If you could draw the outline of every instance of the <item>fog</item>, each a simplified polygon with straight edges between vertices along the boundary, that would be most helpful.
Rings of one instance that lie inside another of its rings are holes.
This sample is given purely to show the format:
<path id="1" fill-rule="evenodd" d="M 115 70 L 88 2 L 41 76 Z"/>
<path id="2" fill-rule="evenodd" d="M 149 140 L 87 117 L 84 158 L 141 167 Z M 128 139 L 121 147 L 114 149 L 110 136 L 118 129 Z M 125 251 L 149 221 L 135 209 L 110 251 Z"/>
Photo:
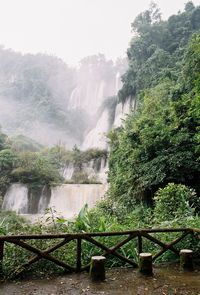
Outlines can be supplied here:
<path id="1" fill-rule="evenodd" d="M 40 52 L 58 56 L 67 62 L 67 64 L 78 64 L 79 61 L 86 56 L 102 53 L 109 59 L 115 60 L 118 56 L 124 56 L 132 35 L 131 30 L 131 24 L 136 16 L 141 12 L 148 8 L 150 0 L 142 0 L 138 1 L 128 0 L 19 0 L 15 1 L 11 0 L 0 0 L 0 43 L 7 47 L 23 53 L 36 53 Z M 156 1 L 161 9 L 164 18 L 183 9 L 186 0 L 178 0 L 172 1 L 158 0 Z M 200 4 L 199 0 L 193 0 L 194 4 Z"/>
<path id="2" fill-rule="evenodd" d="M 35 55 L 29 54 L 22 55 L 11 50 L 0 48 L 0 123 L 4 132 L 11 136 L 15 136 L 21 134 L 29 137 L 44 145 L 52 145 L 62 142 L 67 148 L 71 149 L 75 144 L 81 147 L 87 134 L 95 127 L 103 111 L 103 106 L 106 99 L 117 94 L 116 81 L 125 72 L 127 64 L 125 59 L 120 59 L 115 63 L 111 60 L 107 60 L 104 55 L 100 54 L 84 58 L 80 63 L 79 68 L 73 68 L 64 63 L 61 59 L 51 56 L 39 54 Z M 97 127 L 99 133 L 107 132 L 103 124 L 102 128 Z"/>
<path id="3" fill-rule="evenodd" d="M 106 147 L 105 140 L 105 135 L 116 121 L 119 127 L 122 113 L 122 107 L 117 105 L 117 92 L 121 86 L 121 77 L 127 69 L 126 52 L 132 35 L 131 24 L 137 15 L 148 8 L 149 1 L 115 0 L 22 0 L 15 1 L 7 0 L 0 0 L 0 49 L 0 123 L 4 132 L 11 136 L 21 134 L 25 135 L 45 145 L 52 145 L 61 142 L 71 149 L 75 144 L 85 148 L 97 146 L 102 148 Z M 183 8 L 185 1 L 178 0 L 168 3 L 162 0 L 157 1 L 165 18 Z M 196 5 L 200 1 L 193 1 Z M 129 105 L 125 108 L 128 112 Z"/>

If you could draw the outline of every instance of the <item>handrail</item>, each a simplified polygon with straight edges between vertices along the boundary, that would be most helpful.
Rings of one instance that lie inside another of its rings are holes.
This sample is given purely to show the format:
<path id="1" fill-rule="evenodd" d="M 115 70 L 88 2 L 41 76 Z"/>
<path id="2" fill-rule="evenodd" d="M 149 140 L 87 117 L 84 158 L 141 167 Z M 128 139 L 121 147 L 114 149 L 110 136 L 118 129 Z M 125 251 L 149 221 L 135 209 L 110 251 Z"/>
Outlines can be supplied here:
<path id="1" fill-rule="evenodd" d="M 139 235 L 143 233 L 149 233 L 170 232 L 179 232 L 186 231 L 190 232 L 198 231 L 198 229 L 186 228 L 162 228 L 164 229 L 158 228 L 146 228 L 148 229 L 132 230 L 123 231 L 105 232 L 83 232 L 77 233 L 47 234 L 41 234 L 33 235 L 35 234 L 29 235 L 8 235 L 0 236 L 0 240 L 17 239 L 24 239 L 22 240 L 31 239 L 46 239 L 53 238 L 51 239 L 58 238 L 62 238 L 73 237 L 74 239 L 79 237 L 92 236 L 111 236 L 135 234 Z M 200 230 L 199 228 L 199 232 L 200 234 Z"/>
<path id="2" fill-rule="evenodd" d="M 46 259 L 71 272 L 79 272 L 88 268 L 88 264 L 82 267 L 84 248 L 82 242 L 91 244 L 101 250 L 103 256 L 107 256 L 111 255 L 118 259 L 124 263 L 134 267 L 138 266 L 136 262 L 133 258 L 127 257 L 124 251 L 118 251 L 125 245 L 134 240 L 134 245 L 136 245 L 138 254 L 143 252 L 144 248 L 143 240 L 147 240 L 155 246 L 156 250 L 153 256 L 153 261 L 164 254 L 168 250 L 172 251 L 175 255 L 179 256 L 179 251 L 182 250 L 175 247 L 182 240 L 189 235 L 194 236 L 198 239 L 198 235 L 194 235 L 200 233 L 200 229 L 192 228 L 148 228 L 146 229 L 136 229 L 124 231 L 106 232 L 94 232 L 68 233 L 54 234 L 10 235 L 0 236 L 0 277 L 3 272 L 3 263 L 5 244 L 13 244 L 26 250 L 34 255 L 16 269 L 12 271 L 12 275 L 17 275 L 24 271 L 28 267 L 41 259 Z M 70 265 L 69 262 L 63 261 L 51 255 L 55 251 L 71 242 L 71 241 L 75 241 L 73 248 L 76 260 L 75 265 Z M 30 240 L 48 240 L 48 239 L 52 240 L 59 239 L 63 239 L 58 241 L 51 246 L 44 250 L 39 249 L 26 242 Z M 104 239 L 94 239 L 97 237 L 115 237 L 118 236 L 124 236 L 117 241 L 114 239 L 116 244 L 111 247 L 107 246 Z M 172 235 L 173 240 L 167 243 L 162 241 L 158 235 L 153 235 L 161 233 L 177 233 L 176 238 Z M 160 250 L 156 249 L 158 245 L 161 249 Z"/>

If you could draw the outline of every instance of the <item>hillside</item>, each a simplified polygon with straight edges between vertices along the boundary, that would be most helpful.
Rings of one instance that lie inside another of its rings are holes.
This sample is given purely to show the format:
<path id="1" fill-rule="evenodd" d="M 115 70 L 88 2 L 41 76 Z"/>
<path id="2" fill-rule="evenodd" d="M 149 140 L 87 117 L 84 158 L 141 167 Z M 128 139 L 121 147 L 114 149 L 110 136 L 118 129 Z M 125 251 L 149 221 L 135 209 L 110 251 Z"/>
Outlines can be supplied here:
<path id="1" fill-rule="evenodd" d="M 128 50 L 129 67 L 123 78 L 124 83 L 122 89 L 119 93 L 121 100 L 125 100 L 129 96 L 137 99 L 137 111 L 131 114 L 125 122 L 125 127 L 110 133 L 110 145 L 109 174 L 110 188 L 109 193 L 111 197 L 127 206 L 143 201 L 151 204 L 156 191 L 171 182 L 184 184 L 195 189 L 199 197 L 200 191 L 200 113 L 200 37 L 199 33 L 200 25 L 200 7 L 194 7 L 191 1 L 185 5 L 185 11 L 176 15 L 171 16 L 167 21 L 162 21 L 158 8 L 154 4 L 148 10 L 140 14 L 131 25 L 135 33 Z"/>

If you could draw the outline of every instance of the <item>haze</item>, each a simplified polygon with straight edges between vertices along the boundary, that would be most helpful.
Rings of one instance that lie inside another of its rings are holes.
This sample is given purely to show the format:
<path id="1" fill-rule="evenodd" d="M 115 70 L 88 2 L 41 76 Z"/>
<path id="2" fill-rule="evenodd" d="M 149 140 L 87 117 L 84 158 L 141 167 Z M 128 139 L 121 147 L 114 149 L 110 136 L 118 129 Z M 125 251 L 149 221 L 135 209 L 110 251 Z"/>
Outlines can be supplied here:
<path id="1" fill-rule="evenodd" d="M 131 23 L 138 14 L 148 8 L 150 1 L 146 0 L 135 1 L 131 0 L 19 0 L 15 1 L 11 0 L 0 0 L 0 43 L 6 47 L 25 53 L 36 53 L 40 52 L 58 56 L 71 65 L 76 64 L 83 57 L 95 54 L 102 53 L 109 58 L 115 59 L 119 56 L 124 56 L 131 37 Z M 171 14 L 183 9 L 185 0 L 166 1 L 162 0 L 157 2 L 163 13 L 163 17 L 166 18 Z M 200 1 L 192 1 L 197 5 Z"/>

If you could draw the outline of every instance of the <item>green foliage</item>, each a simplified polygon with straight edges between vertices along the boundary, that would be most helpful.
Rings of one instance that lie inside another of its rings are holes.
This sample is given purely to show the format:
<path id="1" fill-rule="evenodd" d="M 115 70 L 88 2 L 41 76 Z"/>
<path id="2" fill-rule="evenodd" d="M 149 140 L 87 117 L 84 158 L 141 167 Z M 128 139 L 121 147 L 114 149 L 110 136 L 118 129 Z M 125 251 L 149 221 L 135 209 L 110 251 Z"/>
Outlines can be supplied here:
<path id="1" fill-rule="evenodd" d="M 46 217 L 46 222 L 42 221 L 39 223 L 30 225 L 13 213 L 3 212 L 0 213 L 0 221 L 1 235 L 24 234 L 66 233 L 81 232 L 98 232 L 131 230 L 152 227 L 160 228 L 167 227 L 185 227 L 198 228 L 200 225 L 200 217 L 193 215 L 194 211 L 189 205 L 188 201 L 193 193 L 190 189 L 182 185 L 169 184 L 167 187 L 157 193 L 155 210 L 142 206 L 137 206 L 130 213 L 125 206 L 118 207 L 116 202 L 114 205 L 109 198 L 99 203 L 96 208 L 89 210 L 87 204 L 82 208 L 77 217 L 73 220 L 60 219 L 52 208 L 49 208 Z M 20 264 L 24 263 L 31 257 L 31 253 L 9 243 L 5 243 L 4 252 L 4 274 L 5 278 L 9 278 L 13 270 Z M 61 273 L 62 269 L 53 264 L 46 261 L 41 261 L 34 265 L 27 271 L 25 275 L 36 275 L 55 273 Z M 77 249 L 75 241 L 70 243 L 54 252 L 54 256 L 74 266 Z M 102 254 L 103 251 L 86 241 L 82 241 L 82 260 L 83 264 L 87 264 L 93 255 Z M 137 238 L 117 250 L 119 253 L 135 261 L 138 259 L 137 244 Z M 199 244 L 197 240 L 189 237 L 179 242 L 178 248 L 185 248 L 194 249 L 197 255 L 199 251 Z M 39 249 L 44 250 L 51 247 L 60 240 L 51 240 L 33 240 L 29 243 L 33 246 Z M 97 237 L 96 239 L 109 247 L 112 247 L 121 241 L 123 237 L 114 236 L 112 237 Z M 176 233 L 160 233 L 151 235 L 167 243 L 178 237 Z M 149 251 L 154 254 L 160 249 L 147 240 L 143 238 L 143 251 Z M 158 259 L 157 263 L 165 261 L 173 261 L 177 258 L 169 251 L 168 251 Z M 121 266 L 125 264 L 110 255 L 107 259 L 107 266 Z"/>
<path id="2" fill-rule="evenodd" d="M 109 166 L 109 186 L 108 197 L 90 211 L 87 206 L 83 207 L 76 219 L 70 221 L 58 218 L 52 208 L 49 209 L 48 226 L 42 223 L 31 226 L 20 220 L 14 215 L 5 214 L 0 216 L 1 234 L 65 232 L 83 232 L 114 231 L 152 227 L 200 227 L 200 219 L 198 215 L 200 211 L 200 95 L 200 33 L 192 34 L 200 29 L 200 7 L 195 7 L 192 2 L 188 2 L 183 13 L 171 16 L 168 21 L 161 21 L 159 10 L 153 2 L 149 10 L 138 16 L 132 26 L 136 34 L 128 50 L 129 68 L 123 78 L 124 85 L 119 94 L 119 99 L 124 100 L 129 96 L 137 95 L 137 110 L 128 116 L 123 127 L 111 131 L 109 135 L 110 143 Z M 0 183 L 2 187 L 12 181 L 17 181 L 29 183 L 46 184 L 59 181 L 59 173 L 68 163 L 73 163 L 76 171 L 73 179 L 78 182 L 88 182 L 87 175 L 82 174 L 82 167 L 92 160 L 98 164 L 102 157 L 107 158 L 107 152 L 94 149 L 82 152 L 75 146 L 72 151 L 68 151 L 61 145 L 38 152 L 25 152 L 16 154 L 7 144 L 7 138 L 0 133 L 0 162 L 2 168 L 0 172 Z M 48 111 L 47 121 L 56 116 L 58 124 L 65 126 L 62 122 L 69 122 L 63 116 L 60 106 L 53 106 L 52 93 L 46 85 L 48 78 L 45 71 L 40 71 L 34 58 L 30 56 L 33 61 L 31 69 L 24 69 L 22 77 L 26 78 L 23 96 L 17 96 L 24 102 L 34 99 L 28 95 L 30 88 L 36 96 L 37 106 Z M 19 263 L 30 258 L 30 254 L 25 254 L 20 248 L 14 247 L 8 243 L 5 249 L 5 263 L 8 270 Z M 82 60 L 81 67 L 83 72 L 90 67 L 95 68 L 98 63 L 99 76 L 106 72 L 107 67 L 113 67 L 100 55 Z M 73 264 L 76 247 L 75 242 L 70 242 L 65 250 L 61 249 L 55 252 L 56 257 L 69 260 Z M 135 240 L 121 248 L 119 252 L 127 257 L 137 259 L 136 241 Z M 83 260 L 86 264 L 92 255 L 99 254 L 99 250 L 85 240 L 82 245 L 84 251 Z M 179 243 L 180 248 L 192 248 L 199 252 L 199 243 L 187 238 Z M 50 247 L 56 241 L 38 241 L 31 242 L 33 246 L 43 249 Z M 167 243 L 178 237 L 175 233 L 158 234 L 161 240 Z M 54 268 L 51 264 L 42 262 L 31 271 L 43 271 Z M 120 240 L 115 236 L 108 240 L 102 237 L 98 239 L 111 247 Z M 155 249 L 150 241 L 144 241 L 143 251 L 155 253 Z M 108 266 L 117 266 L 122 265 L 114 258 L 108 258 Z M 160 260 L 171 260 L 175 257 L 168 251 Z M 111 109 L 116 101 L 114 97 L 105 102 Z M 22 85 L 18 78 L 15 85 L 21 95 Z M 14 65 L 11 53 L 9 65 Z M 37 90 L 33 88 L 36 79 Z M 55 69 L 50 62 L 50 68 Z M 51 218 L 53 226 L 49 225 Z M 59 268 L 54 267 L 58 273 Z"/>
<path id="3" fill-rule="evenodd" d="M 88 210 L 88 206 L 86 203 L 85 206 L 83 206 L 73 224 L 74 229 L 79 232 L 79 231 L 83 232 L 87 232 L 91 230 L 90 220 L 90 216 Z"/>
<path id="4" fill-rule="evenodd" d="M 16 152 L 23 152 L 27 151 L 36 152 L 42 149 L 42 145 L 41 145 L 35 141 L 27 137 L 22 135 L 20 135 L 10 138 L 9 139 L 9 143 L 11 147 L 11 149 L 15 151 Z"/>
<path id="5" fill-rule="evenodd" d="M 4 149 L 0 150 L 0 195 L 2 195 L 5 193 L 8 186 L 11 181 L 11 173 L 15 166 L 16 166 L 17 160 L 17 156 L 12 150 L 5 148 L 7 149 Z"/>
<path id="6" fill-rule="evenodd" d="M 200 194 L 200 113 L 200 73 L 200 57 L 199 33 L 194 34 L 188 44 L 187 43 L 192 33 L 200 27 L 200 21 L 193 23 L 196 14 L 200 14 L 200 9 L 188 4 L 185 12 L 169 18 L 168 22 L 157 21 L 153 23 L 149 20 L 150 26 L 138 27 L 138 35 L 132 42 L 128 54 L 130 63 L 128 71 L 125 75 L 124 86 L 122 90 L 124 98 L 131 94 L 138 94 L 137 110 L 129 115 L 125 122 L 124 127 L 110 133 L 109 182 L 110 182 L 109 195 L 114 199 L 129 207 L 146 200 L 151 205 L 155 191 L 171 182 L 184 184 L 196 190 L 198 198 Z M 179 41 L 173 50 L 169 46 L 174 41 Z M 126 87 L 132 89 L 130 93 L 126 91 Z M 163 38 L 159 40 L 159 34 L 163 34 Z M 141 17 L 149 18 L 148 13 Z M 158 27 L 162 30 L 157 36 Z M 144 23 L 144 18 L 139 20 Z"/>
<path id="7" fill-rule="evenodd" d="M 62 180 L 62 179 L 59 175 L 58 171 L 55 168 L 50 162 L 47 158 L 37 153 L 26 152 L 20 154 L 18 160 L 18 166 L 14 169 L 13 170 L 11 174 L 12 177 L 14 182 L 30 183 L 41 184 L 45 184 L 56 183 Z"/>
<path id="8" fill-rule="evenodd" d="M 51 148 L 47 148 L 42 151 L 42 155 L 48 158 L 50 162 L 51 162 L 53 166 L 60 170 L 64 169 L 65 166 L 73 161 L 73 152 L 69 150 L 68 150 L 61 144 L 57 144 Z"/>
<path id="9" fill-rule="evenodd" d="M 107 155 L 107 151 L 93 149 L 82 152 L 75 146 L 72 151 L 66 149 L 62 144 L 58 144 L 50 148 L 41 148 L 43 147 L 34 141 L 24 136 L 18 136 L 14 138 L 9 138 L 2 134 L 3 144 L 0 150 L 0 194 L 4 195 L 9 184 L 15 182 L 20 182 L 29 184 L 33 186 L 38 186 L 48 184 L 54 185 L 64 181 L 64 180 L 61 176 L 66 166 L 70 164 L 74 165 L 75 171 L 72 181 L 72 183 L 98 183 L 95 178 L 88 179 L 88 175 L 82 170 L 83 165 L 87 165 L 90 161 L 94 161 L 95 168 L 100 169 L 101 160 L 102 158 L 106 159 Z"/>
<path id="10" fill-rule="evenodd" d="M 154 215 L 157 222 L 160 222 L 168 220 L 180 219 L 188 218 L 186 217 L 192 216 L 193 212 L 188 202 L 196 196 L 194 190 L 190 189 L 184 185 L 179 184 L 169 183 L 165 188 L 161 189 L 158 190 L 155 195 L 155 202 Z"/>
<path id="11" fill-rule="evenodd" d="M 139 15 L 132 24 L 133 29 L 137 34 L 132 40 L 127 52 L 129 62 L 129 66 L 128 70 L 123 77 L 123 85 L 122 90 L 119 91 L 119 98 L 124 101 L 129 96 L 133 96 L 137 94 L 142 90 L 154 86 L 159 82 L 168 77 L 174 80 L 178 79 L 183 53 L 192 34 L 196 32 L 200 29 L 200 6 L 195 7 L 192 2 L 188 2 L 185 7 L 185 11 L 176 15 L 172 15 L 167 21 L 162 21 L 158 7 L 153 3 L 149 9 Z"/>
<path id="12" fill-rule="evenodd" d="M 0 172 L 7 171 L 11 171 L 15 165 L 15 163 L 17 159 L 16 155 L 9 149 L 5 149 L 0 151 Z"/>
<path id="13" fill-rule="evenodd" d="M 0 150 L 5 149 L 7 146 L 7 136 L 3 133 L 1 131 L 1 125 L 0 127 Z"/>

